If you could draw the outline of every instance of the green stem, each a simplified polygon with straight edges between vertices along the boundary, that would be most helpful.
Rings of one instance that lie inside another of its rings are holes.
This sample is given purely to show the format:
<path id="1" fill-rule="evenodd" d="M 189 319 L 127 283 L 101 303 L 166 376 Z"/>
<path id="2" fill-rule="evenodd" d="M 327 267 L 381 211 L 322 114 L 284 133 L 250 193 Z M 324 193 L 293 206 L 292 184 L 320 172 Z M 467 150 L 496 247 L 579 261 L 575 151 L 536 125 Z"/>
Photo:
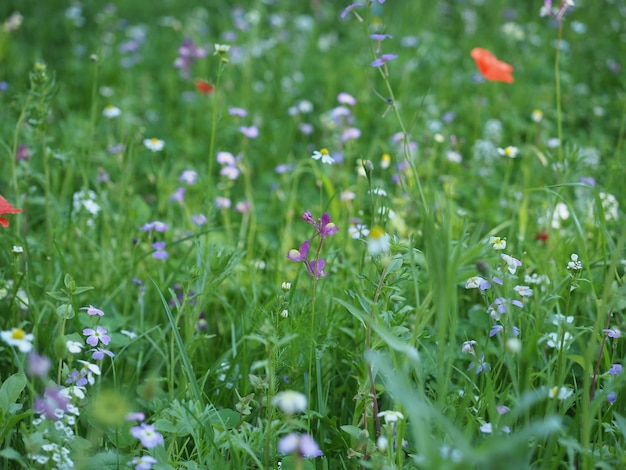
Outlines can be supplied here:
<path id="1" fill-rule="evenodd" d="M 557 136 L 559 140 L 558 151 L 558 159 L 560 164 L 563 164 L 563 144 L 562 139 L 563 135 L 562 130 L 562 119 L 561 97 L 560 74 L 560 67 L 559 69 L 562 34 L 563 28 L 562 21 L 559 21 L 558 38 L 555 59 L 555 87 L 556 97 L 557 119 Z"/>

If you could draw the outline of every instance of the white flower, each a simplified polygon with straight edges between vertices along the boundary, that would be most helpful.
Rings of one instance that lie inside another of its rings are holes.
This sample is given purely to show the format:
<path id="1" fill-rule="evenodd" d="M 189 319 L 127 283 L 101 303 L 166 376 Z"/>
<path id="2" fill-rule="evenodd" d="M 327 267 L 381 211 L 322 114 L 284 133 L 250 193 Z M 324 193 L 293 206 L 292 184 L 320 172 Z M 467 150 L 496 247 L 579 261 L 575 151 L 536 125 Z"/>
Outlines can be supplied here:
<path id="1" fill-rule="evenodd" d="M 516 158 L 519 152 L 518 148 L 514 146 L 508 146 L 503 149 L 504 148 L 497 148 L 498 153 L 503 156 L 506 156 L 510 158 Z"/>
<path id="2" fill-rule="evenodd" d="M 560 400 L 564 400 L 568 398 L 573 394 L 573 390 L 570 389 L 566 387 L 558 387 L 556 386 L 549 389 L 549 393 L 548 394 L 551 399 L 556 398 Z"/>
<path id="3" fill-rule="evenodd" d="M 508 270 L 511 274 L 515 274 L 518 267 L 519 267 L 523 264 L 518 260 L 510 256 L 505 254 L 501 254 L 501 258 L 504 260 L 507 265 Z"/>
<path id="4" fill-rule="evenodd" d="M 116 118 L 120 116 L 122 111 L 118 108 L 114 106 L 109 104 L 104 109 L 102 113 L 103 115 L 104 116 L 110 119 Z"/>
<path id="5" fill-rule="evenodd" d="M 390 249 L 390 238 L 388 234 L 386 234 L 382 228 L 378 226 L 376 226 L 371 229 L 368 239 L 368 250 L 371 256 L 375 256 L 382 253 L 387 253 Z"/>
<path id="6" fill-rule="evenodd" d="M 543 118 L 543 113 L 542 111 L 538 109 L 534 109 L 531 114 L 531 120 L 537 123 L 540 122 Z"/>
<path id="7" fill-rule="evenodd" d="M 32 349 L 32 342 L 34 339 L 34 335 L 25 333 L 21 328 L 14 328 L 9 331 L 1 331 L 0 336 L 3 341 L 12 346 L 16 346 L 21 352 L 26 353 L 30 352 Z"/>
<path id="8" fill-rule="evenodd" d="M 556 204 L 555 209 L 552 215 L 552 219 L 551 224 L 552 228 L 556 229 L 560 229 L 562 227 L 561 222 L 569 219 L 570 215 L 568 207 L 565 203 L 561 202 Z"/>
<path id="9" fill-rule="evenodd" d="M 291 283 L 286 281 L 281 284 L 281 289 L 285 291 L 289 291 L 291 288 Z"/>
<path id="10" fill-rule="evenodd" d="M 518 285 L 514 287 L 514 289 L 520 296 L 525 297 L 531 297 L 533 294 L 533 290 L 528 286 L 522 285 Z"/>
<path id="11" fill-rule="evenodd" d="M 562 345 L 567 349 L 569 345 L 568 342 L 572 339 L 572 335 L 570 333 L 566 332 L 561 336 L 555 332 L 547 334 L 547 345 L 552 348 L 560 349 Z"/>
<path id="12" fill-rule="evenodd" d="M 475 355 L 474 347 L 472 347 L 478 343 L 474 340 L 468 340 L 463 343 L 462 348 L 462 353 L 467 354 Z"/>
<path id="13" fill-rule="evenodd" d="M 158 152 L 162 150 L 163 150 L 165 143 L 164 141 L 156 138 L 151 138 L 149 139 L 144 139 L 143 143 L 145 147 L 153 152 Z"/>
<path id="14" fill-rule="evenodd" d="M 581 271 L 583 267 L 582 263 L 578 259 L 578 255 L 576 254 L 571 254 L 570 260 L 567 265 L 567 269 L 573 271 Z"/>
<path id="15" fill-rule="evenodd" d="M 401 412 L 397 411 L 387 410 L 388 411 L 383 411 L 378 413 L 378 417 L 380 417 L 384 418 L 386 424 L 387 423 L 392 422 L 396 422 L 399 420 L 403 420 L 404 416 Z"/>
<path id="16" fill-rule="evenodd" d="M 362 224 L 358 224 L 354 225 L 351 225 L 348 230 L 349 235 L 354 239 L 359 239 L 368 236 L 370 232 L 366 225 Z"/>
<path id="17" fill-rule="evenodd" d="M 82 343 L 74 341 L 68 340 L 66 343 L 66 347 L 69 352 L 73 354 L 77 354 L 81 352 L 81 351 L 84 346 Z"/>
<path id="18" fill-rule="evenodd" d="M 335 163 L 335 162 L 334 158 L 330 155 L 328 150 L 326 148 L 322 148 L 322 149 L 318 151 L 314 151 L 312 156 L 311 157 L 315 160 L 320 160 L 321 158 L 322 163 L 327 164 L 331 164 Z"/>
<path id="19" fill-rule="evenodd" d="M 19 254 L 24 252 L 24 250 L 22 246 L 14 245 L 12 251 L 14 253 Z"/>
<path id="20" fill-rule="evenodd" d="M 136 338 L 137 336 L 137 334 L 133 332 L 126 330 L 122 330 L 119 332 L 125 335 L 131 339 L 131 340 Z"/>
<path id="21" fill-rule="evenodd" d="M 227 53 L 230 49 L 231 45 L 219 44 L 215 43 L 214 46 L 215 54 L 223 54 Z"/>
<path id="22" fill-rule="evenodd" d="M 287 391 L 279 392 L 273 399 L 272 403 L 279 408 L 285 413 L 289 415 L 299 412 L 305 412 L 307 409 L 307 399 L 305 395 L 299 392 L 289 390 Z"/>
<path id="23" fill-rule="evenodd" d="M 493 236 L 489 238 L 489 243 L 492 244 L 494 249 L 497 250 L 504 250 L 506 247 L 506 239 L 504 238 Z"/>
<path id="24" fill-rule="evenodd" d="M 468 289 L 474 289 L 478 288 L 482 290 L 484 290 L 484 288 L 488 287 L 488 282 L 483 278 L 479 276 L 473 276 L 466 281 L 465 288 Z"/>

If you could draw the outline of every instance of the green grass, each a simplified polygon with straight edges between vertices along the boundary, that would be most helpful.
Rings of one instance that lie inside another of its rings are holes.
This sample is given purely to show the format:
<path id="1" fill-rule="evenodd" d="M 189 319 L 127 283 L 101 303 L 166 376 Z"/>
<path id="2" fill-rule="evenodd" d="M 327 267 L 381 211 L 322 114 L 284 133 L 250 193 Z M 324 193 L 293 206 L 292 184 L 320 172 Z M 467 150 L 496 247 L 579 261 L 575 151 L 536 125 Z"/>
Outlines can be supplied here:
<path id="1" fill-rule="evenodd" d="M 0 7 L 0 22 L 19 10 L 24 22 L 0 32 L 0 194 L 23 212 L 4 215 L 11 225 L 0 229 L 0 330 L 8 334 L 16 327 L 32 337 L 32 349 L 51 362 L 41 375 L 32 373 L 33 359 L 9 341 L 0 341 L 0 456 L 3 468 L 66 468 L 50 459 L 55 454 L 67 456 L 77 468 L 140 468 L 137 458 L 154 458 L 144 468 L 280 468 L 559 469 L 621 468 L 626 462 L 623 382 L 624 340 L 602 330 L 624 329 L 624 156 L 626 94 L 619 61 L 626 56 L 621 5 L 611 1 L 600 7 L 581 1 L 559 22 L 538 15 L 542 2 L 373 2 L 340 19 L 345 3 L 269 1 L 231 2 L 129 2 L 115 7 L 90 1 L 69 11 L 66 2 L 4 2 Z M 469 54 L 481 46 L 515 67 L 513 84 L 485 81 Z M 41 419 L 37 402 L 68 384 L 74 370 L 82 377 L 62 418 Z M 290 433 L 310 434 L 323 454 L 315 458 L 284 450 Z M 112 357 L 93 359 L 84 329 L 106 328 Z M 185 39 L 207 50 L 184 72 L 173 66 Z M 373 239 L 350 232 L 361 224 L 389 236 L 389 246 L 372 255 Z M 298 391 L 308 404 L 289 414 L 274 399 L 284 391 Z M 138 438 L 139 421 L 124 419 L 129 412 L 142 412 L 154 441 Z M 310 157 L 324 147 L 337 161 L 330 166 Z M 399 55 L 379 69 L 369 64 L 383 53 Z M 311 226 L 327 213 L 339 231 Z M 311 241 L 306 263 L 292 261 L 304 242 Z M 164 140 L 164 149 L 152 153 L 143 142 L 152 138 Z M 339 109 L 338 94 L 348 92 L 357 102 Z M 487 289 L 465 287 L 477 275 L 490 283 Z M 216 87 L 207 95 L 196 90 L 196 79 Z M 239 126 L 257 126 L 258 137 L 245 137 Z M 489 237 L 506 238 L 506 249 L 495 250 Z M 165 231 L 141 229 L 156 220 L 168 225 Z M 120 108 L 117 118 L 102 115 L 107 104 Z M 498 153 L 509 145 L 519 149 L 515 159 Z M 234 165 L 216 159 L 220 151 L 232 154 Z M 349 128 L 361 131 L 357 139 L 341 139 Z M 180 181 L 186 169 L 197 173 L 196 181 Z M 502 252 L 522 262 L 510 270 Z M 228 52 L 214 54 L 213 44 L 230 44 Z M 378 46 L 369 33 L 391 34 Z M 105 312 L 103 316 L 86 314 L 90 304 Z M 231 115 L 230 107 L 247 109 L 247 116 Z M 529 286 L 533 292 L 523 297 L 516 286 Z M 306 210 L 314 217 L 312 225 L 301 219 Z M 323 277 L 314 274 L 324 259 Z"/>

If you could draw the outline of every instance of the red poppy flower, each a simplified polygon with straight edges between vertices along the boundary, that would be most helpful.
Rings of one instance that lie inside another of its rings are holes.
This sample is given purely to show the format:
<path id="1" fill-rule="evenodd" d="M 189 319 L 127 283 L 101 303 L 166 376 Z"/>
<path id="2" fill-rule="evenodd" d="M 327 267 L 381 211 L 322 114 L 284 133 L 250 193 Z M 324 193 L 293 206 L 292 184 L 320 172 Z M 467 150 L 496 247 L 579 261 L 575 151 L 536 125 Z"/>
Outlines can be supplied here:
<path id="1" fill-rule="evenodd" d="M 201 80 L 196 80 L 195 84 L 198 91 L 204 94 L 209 94 L 213 92 L 214 91 L 214 87 L 209 83 L 205 81 Z"/>
<path id="2" fill-rule="evenodd" d="M 18 213 L 22 211 L 22 209 L 14 208 L 4 197 L 0 196 L 0 215 L 7 214 L 14 214 Z M 9 222 L 6 218 L 0 217 L 0 224 L 4 227 L 9 227 Z"/>
<path id="3" fill-rule="evenodd" d="M 549 237 L 549 233 L 547 232 L 538 232 L 536 236 L 539 241 L 546 243 Z"/>
<path id="4" fill-rule="evenodd" d="M 475 48 L 471 50 L 471 56 L 474 60 L 481 74 L 489 81 L 498 81 L 508 83 L 513 83 L 514 79 L 512 75 L 514 68 L 510 65 L 497 59 L 489 50 L 481 48 Z"/>

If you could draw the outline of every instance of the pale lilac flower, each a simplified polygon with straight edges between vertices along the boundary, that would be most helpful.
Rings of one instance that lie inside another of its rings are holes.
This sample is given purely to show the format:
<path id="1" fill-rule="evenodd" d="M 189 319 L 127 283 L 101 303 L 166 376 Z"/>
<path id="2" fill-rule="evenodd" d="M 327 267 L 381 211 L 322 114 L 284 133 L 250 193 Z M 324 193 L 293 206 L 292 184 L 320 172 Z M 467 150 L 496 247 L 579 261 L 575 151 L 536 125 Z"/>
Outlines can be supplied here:
<path id="1" fill-rule="evenodd" d="M 155 221 L 144 224 L 140 229 L 140 230 L 145 231 L 150 231 L 154 230 L 157 232 L 164 232 L 168 230 L 168 224 L 164 222 L 158 221 Z"/>
<path id="2" fill-rule="evenodd" d="M 348 5 L 341 13 L 339 18 L 344 19 L 350 12 L 356 8 L 364 6 L 364 4 L 360 3 L 355 3 Z M 360 16 L 355 12 L 354 11 L 355 16 L 360 20 L 362 20 Z"/>
<path id="3" fill-rule="evenodd" d="M 616 375 L 622 372 L 622 365 L 620 364 L 612 364 L 610 369 L 609 372 L 610 375 Z"/>
<path id="4" fill-rule="evenodd" d="M 287 173 L 293 169 L 293 165 L 291 164 L 281 164 L 277 166 L 276 166 L 274 170 L 276 173 L 281 174 Z"/>
<path id="5" fill-rule="evenodd" d="M 303 457 L 317 457 L 323 455 L 317 444 L 311 436 L 307 434 L 300 435 L 295 433 L 292 433 L 285 436 L 278 441 L 278 450 L 284 454 L 289 454 L 297 452 Z"/>
<path id="6" fill-rule="evenodd" d="M 497 334 L 504 330 L 504 327 L 501 325 L 494 325 L 491 329 L 489 334 L 490 338 Z M 513 326 L 512 329 L 513 332 L 513 336 L 518 336 L 520 331 L 516 326 Z"/>
<path id="7" fill-rule="evenodd" d="M 106 354 L 110 358 L 116 357 L 114 353 L 108 350 L 101 348 L 96 348 L 89 351 L 93 353 L 92 355 L 92 359 L 97 360 L 102 360 Z"/>
<path id="8" fill-rule="evenodd" d="M 151 470 L 153 465 L 159 462 L 155 458 L 149 455 L 135 457 L 126 464 L 130 465 L 134 465 L 136 470 Z"/>
<path id="9" fill-rule="evenodd" d="M 143 423 L 138 426 L 132 427 L 131 430 L 131 435 L 136 438 L 140 440 L 142 445 L 146 448 L 150 449 L 163 444 L 163 437 L 160 433 L 156 431 L 154 425 L 150 425 L 145 423 Z"/>
<path id="10" fill-rule="evenodd" d="M 221 151 L 217 153 L 216 159 L 219 164 L 232 166 L 236 165 L 236 160 L 232 153 L 224 151 Z"/>
<path id="11" fill-rule="evenodd" d="M 379 67 L 384 65 L 389 61 L 396 59 L 398 56 L 395 54 L 383 54 L 383 55 L 372 62 L 371 65 L 373 67 Z"/>
<path id="12" fill-rule="evenodd" d="M 185 187 L 178 187 L 172 194 L 169 199 L 169 201 L 181 202 L 181 204 L 184 200 L 185 192 Z"/>
<path id="13" fill-rule="evenodd" d="M 475 355 L 474 345 L 478 343 L 474 340 L 469 340 L 462 343 L 462 353 L 467 354 Z"/>
<path id="14" fill-rule="evenodd" d="M 528 286 L 522 285 L 518 285 L 513 288 L 520 296 L 525 297 L 532 297 L 533 295 L 533 290 Z"/>
<path id="15" fill-rule="evenodd" d="M 614 392 L 609 392 L 607 395 L 607 399 L 611 405 L 614 403 L 615 403 L 617 397 L 616 392 L 612 391 Z"/>
<path id="16" fill-rule="evenodd" d="M 192 223 L 197 226 L 201 226 L 206 224 L 208 222 L 207 217 L 203 214 L 195 214 L 190 217 Z"/>
<path id="17" fill-rule="evenodd" d="M 231 207 L 231 201 L 229 198 L 221 197 L 216 197 L 215 200 L 215 204 L 218 209 L 227 209 Z"/>
<path id="18" fill-rule="evenodd" d="M 154 249 L 153 256 L 154 259 L 163 260 L 170 258 L 168 253 L 165 249 L 167 243 L 162 241 L 158 241 L 151 244 Z"/>
<path id="19" fill-rule="evenodd" d="M 491 365 L 484 361 L 484 354 L 481 354 L 481 357 L 475 362 L 471 362 L 468 368 L 468 371 L 474 369 L 475 374 L 478 374 L 482 372 L 489 372 L 491 369 Z"/>
<path id="20" fill-rule="evenodd" d="M 248 113 L 246 109 L 235 107 L 229 107 L 228 111 L 231 116 L 246 117 Z"/>
<path id="21" fill-rule="evenodd" d="M 522 262 L 517 259 L 505 254 L 501 254 L 501 258 L 504 260 L 507 265 L 508 271 L 513 275 L 515 274 L 518 267 L 522 266 Z"/>
<path id="22" fill-rule="evenodd" d="M 298 126 L 299 130 L 305 135 L 310 135 L 313 133 L 314 129 L 313 125 L 312 125 L 308 123 L 300 123 Z"/>
<path id="23" fill-rule="evenodd" d="M 55 421 L 59 419 L 60 415 L 68 411 L 68 401 L 61 393 L 62 389 L 57 386 L 47 386 L 42 397 L 38 397 L 35 401 L 34 408 L 36 412 L 43 415 L 47 418 Z M 58 413 L 59 409 L 63 413 Z"/>
<path id="24" fill-rule="evenodd" d="M 235 166 L 231 166 L 229 165 L 223 167 L 220 172 L 220 175 L 225 177 L 231 180 L 234 180 L 238 178 L 240 174 L 240 170 Z"/>
<path id="25" fill-rule="evenodd" d="M 390 39 L 394 37 L 393 36 L 388 34 L 370 34 L 370 38 L 373 40 L 380 41 L 382 41 L 386 39 Z"/>
<path id="26" fill-rule="evenodd" d="M 343 131 L 341 137 L 341 141 L 344 142 L 351 140 L 357 139 L 361 136 L 361 132 L 360 129 L 356 128 L 348 128 Z"/>
<path id="27" fill-rule="evenodd" d="M 341 104 L 346 104 L 352 106 L 356 105 L 356 99 L 351 95 L 347 93 L 343 92 L 340 92 L 337 97 L 337 101 Z"/>
<path id="28" fill-rule="evenodd" d="M 482 292 L 490 287 L 490 283 L 480 276 L 473 276 L 466 281 L 465 288 L 468 289 L 480 289 Z"/>
<path id="29" fill-rule="evenodd" d="M 50 369 L 51 365 L 51 360 L 45 356 L 41 356 L 32 350 L 28 355 L 27 358 L 26 374 L 31 377 L 38 377 L 44 379 L 46 378 Z"/>
<path id="30" fill-rule="evenodd" d="M 259 129 L 255 126 L 240 126 L 239 131 L 247 137 L 251 139 L 253 139 L 257 138 L 259 134 Z"/>
<path id="31" fill-rule="evenodd" d="M 107 334 L 107 330 L 98 324 L 95 330 L 91 328 L 87 328 L 83 330 L 83 335 L 89 337 L 86 339 L 86 343 L 94 347 L 100 342 L 105 345 L 108 345 L 110 341 L 110 338 Z"/>
<path id="32" fill-rule="evenodd" d="M 134 421 L 143 422 L 145 419 L 145 414 L 142 412 L 134 412 L 126 414 L 125 419 L 127 421 Z"/>
<path id="33" fill-rule="evenodd" d="M 241 201 L 236 204 L 234 208 L 235 211 L 241 213 L 247 213 L 250 211 L 251 207 L 251 202 L 248 200 L 244 200 L 246 201 Z"/>
<path id="34" fill-rule="evenodd" d="M 621 337 L 621 333 L 622 334 L 620 329 L 616 327 L 615 327 L 607 329 L 603 329 L 602 331 L 607 334 L 608 337 L 616 339 Z"/>
<path id="35" fill-rule="evenodd" d="M 181 174 L 179 178 L 180 181 L 185 183 L 189 185 L 193 185 L 197 181 L 198 175 L 197 171 L 191 170 L 184 170 Z"/>
<path id="36" fill-rule="evenodd" d="M 89 305 L 89 307 L 83 307 L 79 310 L 86 310 L 88 315 L 92 316 L 96 315 L 100 316 L 104 316 L 104 312 L 101 310 L 97 308 L 92 305 Z"/>

